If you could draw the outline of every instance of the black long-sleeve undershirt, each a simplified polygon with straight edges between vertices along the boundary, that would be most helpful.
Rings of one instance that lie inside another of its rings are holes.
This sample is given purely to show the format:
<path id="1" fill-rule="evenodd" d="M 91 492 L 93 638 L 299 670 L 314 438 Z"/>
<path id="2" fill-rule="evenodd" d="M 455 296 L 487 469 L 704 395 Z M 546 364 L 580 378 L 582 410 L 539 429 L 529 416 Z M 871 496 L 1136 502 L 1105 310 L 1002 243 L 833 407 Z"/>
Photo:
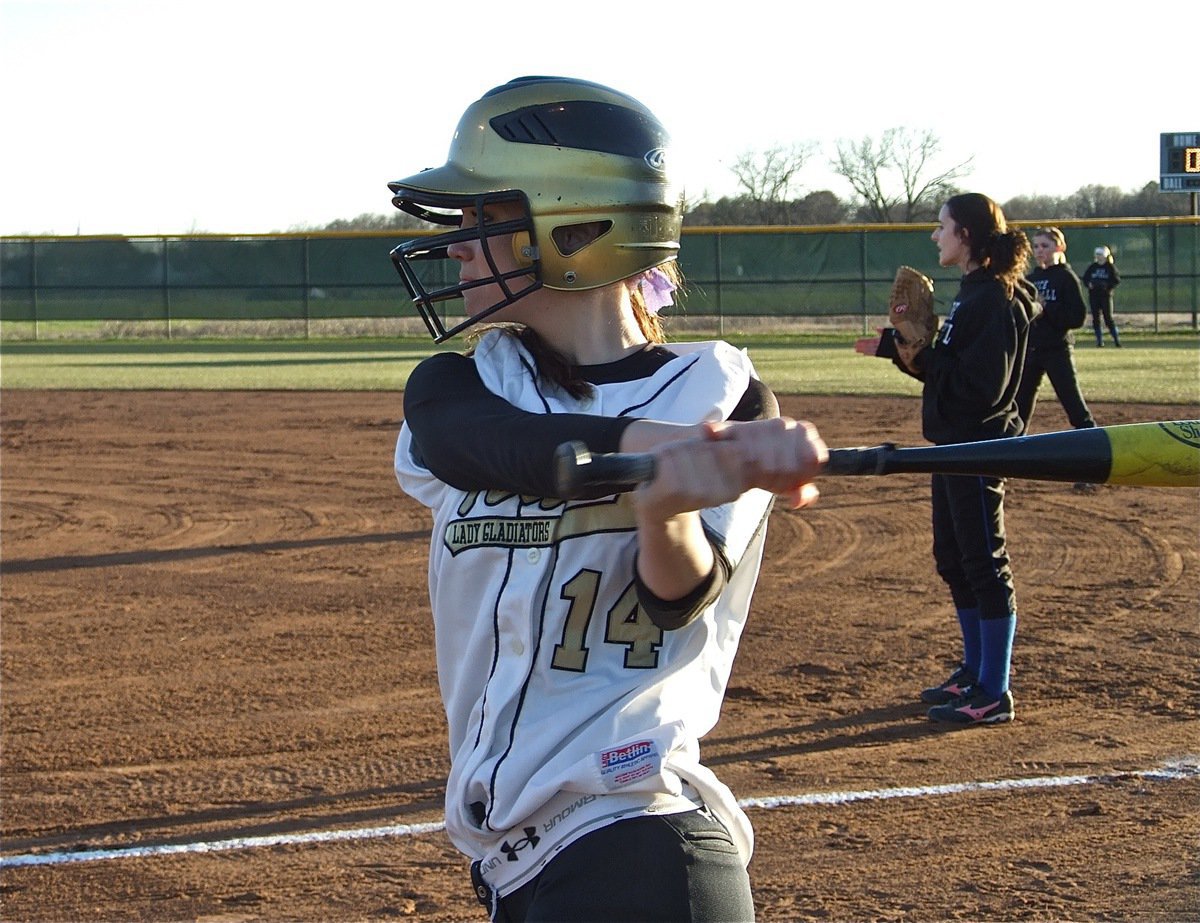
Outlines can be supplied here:
<path id="1" fill-rule="evenodd" d="M 533 496 L 554 496 L 553 457 L 556 447 L 564 441 L 581 440 L 594 452 L 617 452 L 624 429 L 637 418 L 567 413 L 533 413 L 518 408 L 486 388 L 471 357 L 444 352 L 423 361 L 410 376 L 404 394 L 405 418 L 412 434 L 413 453 L 422 464 L 442 481 L 463 490 L 502 489 Z M 635 585 L 642 610 L 661 629 L 671 631 L 686 627 L 721 594 L 729 578 L 729 562 L 714 544 L 715 565 L 706 577 L 689 593 L 677 600 L 662 600 L 649 591 L 634 571 Z M 676 356 L 663 346 L 649 346 L 616 362 L 579 368 L 580 377 L 594 385 L 647 378 Z M 753 378 L 730 420 L 746 421 L 779 416 L 779 406 L 773 393 L 760 381 Z"/>
<path id="2" fill-rule="evenodd" d="M 405 419 L 413 435 L 414 454 L 436 477 L 461 490 L 501 489 L 532 496 L 554 496 L 554 451 L 562 442 L 582 440 L 592 452 L 617 452 L 622 434 L 635 417 L 610 417 L 573 413 L 534 413 L 517 408 L 485 387 L 470 356 L 441 352 L 421 362 L 409 377 L 404 394 Z M 581 377 L 595 384 L 646 378 L 675 357 L 666 347 L 650 346 L 616 362 L 579 368 Z M 730 420 L 748 420 L 779 415 L 775 396 L 760 382 L 754 379 Z"/>

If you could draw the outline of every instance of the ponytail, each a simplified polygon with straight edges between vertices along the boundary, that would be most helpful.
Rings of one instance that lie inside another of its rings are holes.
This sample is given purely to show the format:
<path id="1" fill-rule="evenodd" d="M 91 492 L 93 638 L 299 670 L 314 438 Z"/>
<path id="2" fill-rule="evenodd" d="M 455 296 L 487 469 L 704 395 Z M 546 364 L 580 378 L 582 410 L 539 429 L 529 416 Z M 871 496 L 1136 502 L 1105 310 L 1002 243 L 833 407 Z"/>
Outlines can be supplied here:
<path id="1" fill-rule="evenodd" d="M 1001 282 L 1010 295 L 1016 284 L 1026 274 L 1032 253 L 1032 248 L 1028 238 L 1024 232 L 1014 227 L 1001 232 L 993 232 L 989 237 L 985 250 L 986 263 L 980 262 L 986 266 L 987 271 Z"/>
<path id="2" fill-rule="evenodd" d="M 1010 296 L 1018 281 L 1025 275 L 1033 249 L 1025 233 L 1015 228 L 1009 228 L 1000 205 L 981 193 L 960 193 L 949 198 L 946 205 L 951 217 L 965 235 L 972 259 L 986 272 L 999 280 Z"/>

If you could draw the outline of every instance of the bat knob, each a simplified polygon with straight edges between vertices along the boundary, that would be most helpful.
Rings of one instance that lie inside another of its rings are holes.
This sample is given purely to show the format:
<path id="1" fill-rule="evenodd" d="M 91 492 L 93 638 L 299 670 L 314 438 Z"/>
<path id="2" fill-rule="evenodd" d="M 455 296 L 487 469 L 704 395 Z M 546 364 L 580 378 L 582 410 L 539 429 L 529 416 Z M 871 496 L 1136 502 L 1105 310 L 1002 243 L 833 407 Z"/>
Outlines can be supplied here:
<path id="1" fill-rule="evenodd" d="M 578 496 L 582 482 L 581 471 L 591 462 L 592 456 L 585 443 L 578 441 L 571 441 L 560 444 L 555 450 L 554 461 L 555 479 L 558 496 L 563 499 L 573 499 Z"/>
<path id="2" fill-rule="evenodd" d="M 596 498 L 613 493 L 631 490 L 639 484 L 654 477 L 655 463 L 652 455 L 645 453 L 605 453 L 593 454 L 582 441 L 570 441 L 559 445 L 555 450 L 554 467 L 557 496 L 562 499 Z"/>

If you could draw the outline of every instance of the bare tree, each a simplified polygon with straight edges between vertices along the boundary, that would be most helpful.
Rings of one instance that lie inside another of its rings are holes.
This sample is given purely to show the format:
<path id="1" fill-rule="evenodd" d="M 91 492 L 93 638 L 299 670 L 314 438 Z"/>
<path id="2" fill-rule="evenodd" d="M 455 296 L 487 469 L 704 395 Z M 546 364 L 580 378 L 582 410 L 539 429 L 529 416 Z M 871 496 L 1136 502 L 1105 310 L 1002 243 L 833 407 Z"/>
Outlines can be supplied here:
<path id="1" fill-rule="evenodd" d="M 1085 218 L 1107 217 L 1120 213 L 1121 204 L 1126 194 L 1118 187 L 1093 184 L 1081 187 L 1076 192 L 1074 197 L 1076 201 L 1076 213 L 1078 217 Z"/>
<path id="2" fill-rule="evenodd" d="M 1026 195 L 1013 197 L 1002 204 L 1002 209 L 1008 221 L 1051 221 L 1056 219 L 1077 217 L 1073 200 L 1067 197 L 1043 195 Z"/>
<path id="3" fill-rule="evenodd" d="M 1190 209 L 1190 196 L 1174 192 L 1161 192 L 1158 181 L 1150 181 L 1139 190 L 1132 191 L 1123 202 L 1119 215 L 1124 216 L 1161 216 L 1194 214 Z"/>
<path id="4" fill-rule="evenodd" d="M 884 223 L 918 221 L 934 217 L 940 202 L 955 190 L 954 182 L 967 174 L 973 157 L 938 173 L 934 163 L 941 146 L 940 139 L 929 129 L 914 134 L 904 127 L 886 129 L 877 141 L 868 135 L 859 141 L 841 140 L 836 143 L 837 156 L 831 162 L 832 169 L 846 180 L 860 201 L 867 220 Z"/>
<path id="5" fill-rule="evenodd" d="M 859 141 L 838 141 L 836 145 L 837 158 L 830 163 L 835 172 L 846 179 L 854 193 L 868 210 L 871 221 L 888 221 L 890 212 L 896 203 L 886 194 L 883 183 L 883 175 L 891 160 L 891 130 L 884 133 L 882 140 L 877 144 L 875 140 L 868 136 Z"/>
<path id="6" fill-rule="evenodd" d="M 740 198 L 748 199 L 757 224 L 776 224 L 785 222 L 793 187 L 797 181 L 797 175 L 817 149 L 814 142 L 774 146 L 763 151 L 747 151 L 738 156 L 731 169 L 744 193 Z"/>
<path id="7" fill-rule="evenodd" d="M 431 225 L 407 213 L 397 210 L 386 213 L 361 213 L 354 218 L 333 220 L 323 225 L 307 224 L 298 224 L 289 228 L 289 232 L 326 231 L 333 232 L 356 231 L 400 231 L 416 229 L 429 229 Z"/>
<path id="8" fill-rule="evenodd" d="M 1067 196 L 1018 196 L 1003 204 L 1005 215 L 1013 220 L 1038 220 L 1052 222 L 1057 219 L 1072 218 L 1116 218 L 1165 216 L 1187 214 L 1187 197 L 1172 193 L 1161 193 L 1158 182 L 1149 182 L 1141 188 L 1125 192 L 1114 186 L 1086 185 Z"/>

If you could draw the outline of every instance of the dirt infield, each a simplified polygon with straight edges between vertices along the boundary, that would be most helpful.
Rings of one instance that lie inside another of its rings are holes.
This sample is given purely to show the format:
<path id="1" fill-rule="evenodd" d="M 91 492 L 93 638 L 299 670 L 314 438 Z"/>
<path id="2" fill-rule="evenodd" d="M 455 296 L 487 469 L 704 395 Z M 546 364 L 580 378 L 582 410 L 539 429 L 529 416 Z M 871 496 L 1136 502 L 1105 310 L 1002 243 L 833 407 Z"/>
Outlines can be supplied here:
<path id="1" fill-rule="evenodd" d="M 3 830 L 0 913 L 7 921 L 483 920 L 460 857 L 440 832 L 390 827 L 438 822 L 447 763 L 425 585 L 427 514 L 396 488 L 390 459 L 402 408 L 398 393 L 6 392 L 1 397 L 2 618 L 0 629 Z M 704 743 L 705 758 L 740 798 L 797 797 L 797 803 L 748 809 L 758 837 L 752 872 L 760 920 L 1200 920 L 1200 866 L 1197 857 L 1200 739 L 1200 491 L 1109 487 L 1084 495 L 1060 483 L 1011 482 L 1007 515 L 1021 611 L 1012 679 L 1018 720 L 1006 727 L 939 733 L 927 723 L 914 692 L 943 674 L 956 654 L 953 614 L 929 558 L 925 477 L 825 479 L 816 509 L 772 514 L 767 561 L 721 722 Z M 815 421 L 830 446 L 921 442 L 913 399 L 783 398 L 784 412 Z M 1197 417 L 1197 406 L 1094 405 L 1101 424 Z M 165 851 L 273 835 L 284 842 L 202 852 Z M 1035 432 L 1067 426 L 1052 398 L 1041 405 Z M 301 833 L 361 830 L 371 836 L 296 843 Z M 1000 780 L 1042 780 L 1027 787 L 969 785 Z M 857 791 L 854 801 L 812 796 Z M 149 855 L 101 852 L 147 846 Z"/>

